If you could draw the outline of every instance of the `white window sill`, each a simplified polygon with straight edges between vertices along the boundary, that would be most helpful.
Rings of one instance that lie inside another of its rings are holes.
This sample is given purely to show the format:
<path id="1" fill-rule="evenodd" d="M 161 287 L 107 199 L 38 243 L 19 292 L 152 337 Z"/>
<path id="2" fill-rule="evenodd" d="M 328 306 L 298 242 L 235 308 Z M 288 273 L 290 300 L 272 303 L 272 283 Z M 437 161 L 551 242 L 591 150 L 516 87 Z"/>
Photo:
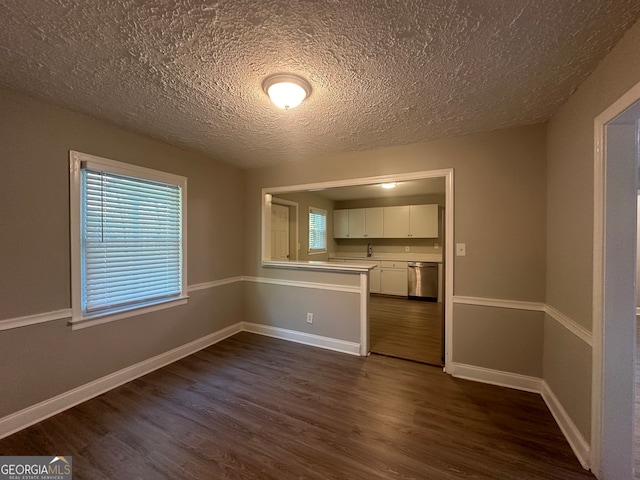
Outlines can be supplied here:
<path id="1" fill-rule="evenodd" d="M 311 251 L 308 251 L 308 255 L 316 255 L 327 254 L 327 250 L 315 250 Z"/>
<path id="2" fill-rule="evenodd" d="M 77 316 L 73 317 L 69 324 L 73 330 L 77 330 L 136 316 L 182 305 L 188 303 L 189 296 L 182 296 L 178 298 L 175 298 L 144 306 L 135 307 L 127 310 L 110 313 L 105 313 L 87 317 Z"/>

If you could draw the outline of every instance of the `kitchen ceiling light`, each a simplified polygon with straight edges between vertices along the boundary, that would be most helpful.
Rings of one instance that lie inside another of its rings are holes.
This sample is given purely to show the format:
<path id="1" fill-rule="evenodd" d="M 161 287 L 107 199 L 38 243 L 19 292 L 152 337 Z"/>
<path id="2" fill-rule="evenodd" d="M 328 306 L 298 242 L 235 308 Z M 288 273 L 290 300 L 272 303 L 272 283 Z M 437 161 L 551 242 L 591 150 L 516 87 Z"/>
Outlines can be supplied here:
<path id="1" fill-rule="evenodd" d="M 384 183 L 380 184 L 380 187 L 384 189 L 391 189 L 396 187 L 397 186 L 397 182 L 391 182 L 389 183 Z"/>
<path id="2" fill-rule="evenodd" d="M 266 78 L 263 84 L 263 88 L 270 98 L 273 103 L 278 107 L 287 110 L 297 107 L 301 102 L 311 94 L 311 85 L 304 78 L 290 74 L 277 74 Z"/>

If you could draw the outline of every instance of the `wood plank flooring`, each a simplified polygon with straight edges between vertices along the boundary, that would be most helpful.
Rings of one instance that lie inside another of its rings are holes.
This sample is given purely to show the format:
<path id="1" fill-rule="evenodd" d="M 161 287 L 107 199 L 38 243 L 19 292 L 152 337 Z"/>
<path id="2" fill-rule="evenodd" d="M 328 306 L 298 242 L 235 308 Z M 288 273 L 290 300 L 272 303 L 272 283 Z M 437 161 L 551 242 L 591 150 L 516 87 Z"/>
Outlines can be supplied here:
<path id="1" fill-rule="evenodd" d="M 219 343 L 24 430 L 0 441 L 0 455 L 72 455 L 75 480 L 130 479 L 351 479 L 355 480 L 410 479 L 574 480 L 595 478 L 581 467 L 539 395 L 452 378 L 433 367 L 383 356 L 357 357 L 242 332 Z"/>
<path id="2" fill-rule="evenodd" d="M 402 297 L 370 295 L 370 347 L 372 352 L 421 362 L 442 367 L 443 303 L 412 300 Z"/>

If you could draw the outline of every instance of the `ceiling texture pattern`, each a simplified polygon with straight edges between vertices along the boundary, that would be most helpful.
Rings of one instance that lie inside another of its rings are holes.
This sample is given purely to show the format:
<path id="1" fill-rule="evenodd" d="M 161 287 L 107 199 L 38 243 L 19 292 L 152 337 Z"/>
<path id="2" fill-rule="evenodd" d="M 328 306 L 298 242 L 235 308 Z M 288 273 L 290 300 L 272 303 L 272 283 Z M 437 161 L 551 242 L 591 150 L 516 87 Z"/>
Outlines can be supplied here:
<path id="1" fill-rule="evenodd" d="M 640 15 L 640 2 L 636 0 L 298 0 L 180 0 L 1 0 L 0 11 L 0 83 L 66 107 L 245 168 L 309 159 L 325 154 L 404 144 L 547 120 L 589 74 Z M 307 77 L 314 91 L 301 106 L 288 112 L 275 108 L 261 89 L 266 76 L 284 71 Z"/>

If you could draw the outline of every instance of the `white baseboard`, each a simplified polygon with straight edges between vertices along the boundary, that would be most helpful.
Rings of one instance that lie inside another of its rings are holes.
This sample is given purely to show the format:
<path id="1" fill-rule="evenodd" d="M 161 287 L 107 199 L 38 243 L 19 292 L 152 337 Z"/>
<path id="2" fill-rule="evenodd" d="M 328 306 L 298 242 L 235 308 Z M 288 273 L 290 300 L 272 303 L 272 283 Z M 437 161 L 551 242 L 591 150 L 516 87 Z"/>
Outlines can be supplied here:
<path id="1" fill-rule="evenodd" d="M 5 437 L 153 371 L 194 353 L 242 331 L 268 336 L 357 356 L 360 354 L 360 344 L 287 329 L 248 322 L 239 322 L 221 330 L 174 349 L 91 382 L 0 419 L 0 439 Z M 448 372 L 455 377 L 541 394 L 548 407 L 584 469 L 589 469 L 590 447 L 548 385 L 540 378 L 500 371 L 453 362 Z"/>
<path id="2" fill-rule="evenodd" d="M 3 438 L 90 399 L 144 375 L 203 349 L 241 331 L 241 322 L 233 325 L 184 345 L 91 382 L 0 419 L 0 438 Z"/>
<path id="3" fill-rule="evenodd" d="M 544 400 L 560 428 L 575 454 L 584 469 L 590 469 L 590 446 L 584 438 L 546 382 L 543 381 L 541 394 Z"/>
<path id="4" fill-rule="evenodd" d="M 115 388 L 194 353 L 242 331 L 264 335 L 354 355 L 359 355 L 360 345 L 356 343 L 290 330 L 247 322 L 239 322 L 221 330 L 144 361 L 128 367 L 22 410 L 0 419 L 0 439 L 5 437 Z"/>
<path id="5" fill-rule="evenodd" d="M 282 328 L 247 322 L 242 322 L 242 330 L 253 333 L 277 338 L 326 349 L 353 355 L 360 355 L 360 344 L 336 339 Z"/>
<path id="6" fill-rule="evenodd" d="M 584 438 L 546 382 L 540 378 L 516 374 L 463 364 L 453 362 L 450 373 L 455 377 L 536 393 L 540 394 L 582 466 L 587 470 L 590 466 L 590 446 Z"/>
<path id="7" fill-rule="evenodd" d="M 455 377 L 514 389 L 536 393 L 541 393 L 542 385 L 542 380 L 539 378 L 501 371 L 470 365 L 453 362 L 451 367 L 447 373 L 451 373 Z"/>

